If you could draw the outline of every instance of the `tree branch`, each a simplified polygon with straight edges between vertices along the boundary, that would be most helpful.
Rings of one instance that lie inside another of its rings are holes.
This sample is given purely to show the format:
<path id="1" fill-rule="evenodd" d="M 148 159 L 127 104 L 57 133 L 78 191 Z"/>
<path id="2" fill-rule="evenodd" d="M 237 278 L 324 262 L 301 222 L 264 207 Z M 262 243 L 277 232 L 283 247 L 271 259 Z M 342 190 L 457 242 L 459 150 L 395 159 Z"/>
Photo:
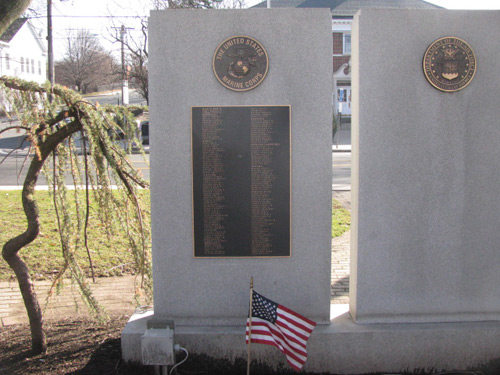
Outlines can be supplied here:
<path id="1" fill-rule="evenodd" d="M 22 15 L 31 3 L 31 0 L 2 0 L 0 3 L 0 35 L 2 35 L 12 23 Z"/>

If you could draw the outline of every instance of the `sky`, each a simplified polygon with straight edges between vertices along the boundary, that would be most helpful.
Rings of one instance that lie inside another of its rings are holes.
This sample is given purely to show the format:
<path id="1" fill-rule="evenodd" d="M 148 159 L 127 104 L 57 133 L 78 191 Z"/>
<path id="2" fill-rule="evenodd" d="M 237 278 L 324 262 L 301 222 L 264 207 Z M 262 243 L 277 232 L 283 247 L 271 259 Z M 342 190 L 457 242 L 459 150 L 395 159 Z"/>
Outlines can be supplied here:
<path id="1" fill-rule="evenodd" d="M 120 43 L 116 42 L 112 43 L 113 35 L 117 35 L 117 30 L 122 24 L 126 26 L 128 37 L 137 40 L 141 39 L 141 29 L 140 16 L 146 16 L 151 6 L 150 0 L 53 0 L 53 11 L 54 51 L 55 59 L 58 60 L 63 58 L 68 36 L 80 29 L 85 29 L 108 40 L 101 39 L 104 47 L 118 57 L 120 50 Z M 441 6 L 448 9 L 500 9 L 500 0 L 426 0 L 427 2 Z M 39 16 L 32 21 L 42 31 L 46 26 L 46 0 L 34 0 L 31 7 L 38 11 Z M 262 0 L 246 0 L 246 6 L 253 6 Z"/>

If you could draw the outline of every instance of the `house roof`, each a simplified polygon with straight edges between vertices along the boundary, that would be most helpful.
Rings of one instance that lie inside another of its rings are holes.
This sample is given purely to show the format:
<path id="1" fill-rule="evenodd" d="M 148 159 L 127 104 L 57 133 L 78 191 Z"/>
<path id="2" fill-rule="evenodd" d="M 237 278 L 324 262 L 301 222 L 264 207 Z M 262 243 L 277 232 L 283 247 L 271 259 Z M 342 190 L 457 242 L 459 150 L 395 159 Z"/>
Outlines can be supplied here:
<path id="1" fill-rule="evenodd" d="M 330 8 L 334 16 L 352 16 L 359 10 L 363 8 L 399 9 L 440 9 L 441 7 L 428 3 L 423 0 L 271 0 L 271 8 Z M 267 1 L 264 1 L 254 6 L 254 8 L 265 8 L 267 5 Z"/>
<path id="2" fill-rule="evenodd" d="M 335 8 L 346 0 L 271 0 L 271 8 L 329 8 L 333 10 Z M 254 8 L 265 8 L 267 5 L 267 1 L 264 1 L 254 6 Z"/>
<path id="3" fill-rule="evenodd" d="M 26 22 L 27 22 L 27 18 L 19 18 L 13 22 L 1 36 L 0 34 L 0 41 L 6 42 L 7 43 L 11 41 L 12 39 Z"/>

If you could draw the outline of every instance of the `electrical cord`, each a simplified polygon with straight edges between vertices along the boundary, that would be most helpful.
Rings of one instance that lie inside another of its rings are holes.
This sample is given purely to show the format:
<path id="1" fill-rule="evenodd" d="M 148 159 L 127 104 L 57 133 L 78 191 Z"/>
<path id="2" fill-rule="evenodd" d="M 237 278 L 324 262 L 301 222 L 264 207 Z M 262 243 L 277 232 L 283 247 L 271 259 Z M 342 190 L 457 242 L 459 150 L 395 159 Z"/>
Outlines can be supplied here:
<path id="1" fill-rule="evenodd" d="M 179 366 L 185 362 L 188 359 L 189 355 L 188 351 L 184 348 L 182 347 L 180 347 L 178 348 L 186 353 L 186 357 L 180 362 L 174 365 L 171 369 L 169 375 L 172 375 L 174 370 Z"/>

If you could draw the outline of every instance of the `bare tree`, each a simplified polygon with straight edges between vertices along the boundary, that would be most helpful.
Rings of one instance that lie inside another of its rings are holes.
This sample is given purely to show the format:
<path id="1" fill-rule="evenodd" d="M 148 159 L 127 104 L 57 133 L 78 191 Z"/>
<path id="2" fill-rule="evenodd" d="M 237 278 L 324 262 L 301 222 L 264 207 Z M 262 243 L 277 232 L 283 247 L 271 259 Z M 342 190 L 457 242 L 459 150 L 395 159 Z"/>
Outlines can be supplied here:
<path id="1" fill-rule="evenodd" d="M 133 81 L 134 85 L 142 96 L 146 101 L 147 105 L 149 105 L 149 96 L 148 73 L 147 64 L 148 60 L 147 41 L 148 34 L 147 33 L 147 25 L 144 21 L 140 23 L 143 37 L 142 49 L 140 45 L 134 43 L 136 48 L 131 48 L 132 45 L 128 42 L 127 47 L 131 54 L 131 62 L 130 77 Z"/>
<path id="2" fill-rule="evenodd" d="M 57 83 L 70 87 L 75 87 L 76 91 L 86 94 L 90 90 L 96 90 L 98 86 L 108 84 L 117 79 L 118 65 L 114 60 L 110 53 L 106 52 L 99 42 L 97 36 L 88 30 L 78 30 L 76 34 L 70 34 L 67 39 L 66 52 L 63 60 L 56 63 L 56 77 Z"/>
<path id="3" fill-rule="evenodd" d="M 217 9 L 223 9 L 221 8 L 228 9 L 242 9 L 246 7 L 246 3 L 245 0 L 221 0 L 217 1 L 213 1 L 213 7 Z"/>
<path id="4" fill-rule="evenodd" d="M 154 9 L 181 8 L 213 9 L 230 8 L 245 8 L 245 0 L 152 0 L 153 5 Z"/>
<path id="5" fill-rule="evenodd" d="M 156 9 L 162 9 L 171 8 L 169 9 L 178 8 L 195 8 L 208 9 L 213 8 L 212 3 L 215 1 L 205 0 L 153 0 L 153 4 Z"/>
<path id="6" fill-rule="evenodd" d="M 148 68 L 147 70 L 148 54 L 147 43 L 148 41 L 147 20 L 140 18 L 141 26 L 141 37 L 137 38 L 128 37 L 122 40 L 122 36 L 116 34 L 111 37 L 112 41 L 122 43 L 127 51 L 130 58 L 126 60 L 128 78 L 131 80 L 132 86 L 138 90 L 141 96 L 145 99 L 147 104 L 149 104 Z M 114 27 L 114 29 L 119 29 L 118 27 Z"/>
<path id="7" fill-rule="evenodd" d="M 140 18 L 141 28 L 141 37 L 132 38 L 130 35 L 122 41 L 121 35 L 116 34 L 112 34 L 111 39 L 114 42 L 123 43 L 129 54 L 129 60 L 127 63 L 129 67 L 128 73 L 133 86 L 137 89 L 142 97 L 149 103 L 148 70 L 147 66 L 148 60 L 148 51 L 147 47 L 148 37 L 148 24 L 146 18 Z M 218 9 L 223 8 L 245 8 L 245 0 L 155 0 L 151 0 L 152 7 L 159 10 L 163 9 L 194 8 L 203 9 L 214 8 Z M 118 24 L 112 28 L 119 30 Z"/>

